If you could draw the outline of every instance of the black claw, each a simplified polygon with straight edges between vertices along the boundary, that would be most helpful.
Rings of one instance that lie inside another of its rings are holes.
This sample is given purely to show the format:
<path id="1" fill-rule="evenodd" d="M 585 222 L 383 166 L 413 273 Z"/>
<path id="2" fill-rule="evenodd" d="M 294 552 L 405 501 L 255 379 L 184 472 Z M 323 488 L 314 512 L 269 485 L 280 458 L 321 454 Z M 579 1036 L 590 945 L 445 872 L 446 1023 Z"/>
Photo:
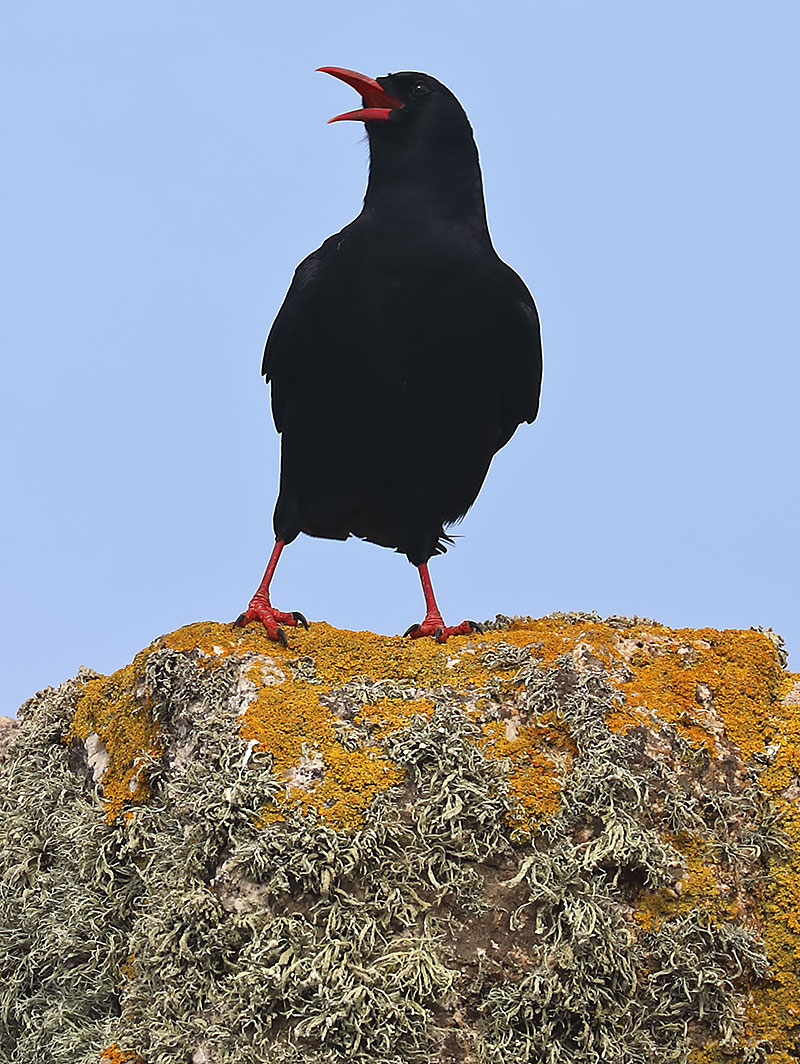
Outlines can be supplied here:
<path id="1" fill-rule="evenodd" d="M 276 634 L 277 641 L 279 641 L 285 649 L 288 649 L 288 642 L 287 637 L 284 631 L 281 627 L 278 627 Z"/>
<path id="2" fill-rule="evenodd" d="M 444 629 L 439 625 L 435 630 L 434 634 L 434 638 L 437 643 L 443 643 L 447 640 L 445 638 L 441 638 L 444 634 Z"/>
<path id="3" fill-rule="evenodd" d="M 468 620 L 468 622 L 471 626 L 474 632 L 483 633 L 486 631 L 483 625 L 479 623 L 472 620 Z"/>
<path id="4" fill-rule="evenodd" d="M 420 625 L 416 623 L 410 626 L 403 634 L 403 637 L 407 637 L 411 635 L 414 631 L 418 629 Z"/>
<path id="5" fill-rule="evenodd" d="M 240 627 L 246 625 L 247 619 L 246 612 L 242 612 L 238 617 L 233 623 L 232 626 L 233 628 Z"/>
<path id="6" fill-rule="evenodd" d="M 309 624 L 306 618 L 301 612 L 297 611 L 292 611 L 292 616 L 296 622 L 300 624 L 307 630 L 309 629 Z"/>

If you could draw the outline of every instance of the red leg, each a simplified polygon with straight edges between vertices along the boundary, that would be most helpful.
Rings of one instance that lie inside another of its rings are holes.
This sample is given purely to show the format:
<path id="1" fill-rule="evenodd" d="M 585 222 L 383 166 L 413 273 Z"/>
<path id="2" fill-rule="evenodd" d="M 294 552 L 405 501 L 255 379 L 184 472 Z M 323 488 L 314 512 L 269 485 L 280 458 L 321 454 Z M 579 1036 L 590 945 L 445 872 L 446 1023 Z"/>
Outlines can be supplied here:
<path id="1" fill-rule="evenodd" d="M 295 626 L 301 624 L 307 629 L 309 624 L 303 614 L 296 611 L 287 613 L 273 609 L 269 597 L 269 588 L 281 553 L 285 545 L 284 541 L 277 539 L 262 580 L 246 611 L 241 614 L 234 623 L 234 626 L 243 626 L 254 620 L 260 620 L 267 630 L 269 637 L 287 647 L 288 641 L 281 625 Z"/>
<path id="2" fill-rule="evenodd" d="M 422 624 L 413 625 L 403 634 L 414 639 L 431 635 L 440 643 L 444 643 L 451 635 L 469 634 L 476 631 L 481 633 L 484 629 L 476 622 L 468 620 L 455 627 L 446 627 L 436 601 L 427 565 L 423 563 L 418 569 L 425 599 L 426 614 Z"/>

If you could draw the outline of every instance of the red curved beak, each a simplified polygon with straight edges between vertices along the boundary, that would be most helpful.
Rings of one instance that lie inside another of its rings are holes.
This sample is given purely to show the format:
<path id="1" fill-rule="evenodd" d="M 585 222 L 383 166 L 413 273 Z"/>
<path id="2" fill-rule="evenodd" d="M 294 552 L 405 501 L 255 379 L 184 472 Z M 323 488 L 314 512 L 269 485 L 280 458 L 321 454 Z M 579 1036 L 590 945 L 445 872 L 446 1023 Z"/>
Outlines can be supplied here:
<path id="1" fill-rule="evenodd" d="M 371 121 L 376 120 L 387 121 L 391 111 L 403 107 L 402 101 L 386 93 L 376 80 L 360 73 L 348 69 L 328 66 L 319 68 L 317 70 L 331 75 L 348 84 L 361 94 L 365 107 L 338 115 L 329 119 L 329 123 L 345 120 Z"/>

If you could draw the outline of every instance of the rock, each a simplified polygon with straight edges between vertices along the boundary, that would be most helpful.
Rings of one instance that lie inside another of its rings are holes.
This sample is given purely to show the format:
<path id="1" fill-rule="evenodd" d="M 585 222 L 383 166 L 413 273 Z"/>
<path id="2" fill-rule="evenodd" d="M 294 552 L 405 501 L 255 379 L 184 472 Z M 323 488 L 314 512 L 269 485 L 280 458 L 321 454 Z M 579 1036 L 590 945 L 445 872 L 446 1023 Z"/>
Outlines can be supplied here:
<path id="1" fill-rule="evenodd" d="M 427 1061 L 564 1064 L 711 1061 L 791 1063 L 800 1041 L 800 705 L 773 632 L 672 630 L 648 620 L 575 613 L 540 619 L 498 617 L 485 633 L 445 644 L 338 631 L 322 623 L 292 634 L 288 650 L 270 642 L 262 630 L 200 622 L 161 638 L 108 678 L 88 671 L 26 702 L 19 731 L 1 763 L 2 847 L 0 862 L 0 1057 L 22 1064 L 262 1064 L 402 1064 Z"/>
<path id="2" fill-rule="evenodd" d="M 0 716 L 0 760 L 4 759 L 8 751 L 14 742 L 19 731 L 19 721 L 13 718 Z"/>

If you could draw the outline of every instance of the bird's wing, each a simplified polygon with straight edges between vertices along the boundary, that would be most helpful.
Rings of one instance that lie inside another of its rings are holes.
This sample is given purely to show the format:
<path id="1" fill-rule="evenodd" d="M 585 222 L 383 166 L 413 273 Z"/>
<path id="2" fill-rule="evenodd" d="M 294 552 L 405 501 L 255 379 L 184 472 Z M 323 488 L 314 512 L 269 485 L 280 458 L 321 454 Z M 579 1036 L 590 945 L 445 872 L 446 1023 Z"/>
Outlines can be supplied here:
<path id="1" fill-rule="evenodd" d="M 487 394 L 494 392 L 495 425 L 497 434 L 495 450 L 502 448 L 511 438 L 522 421 L 532 423 L 538 414 L 542 374 L 542 350 L 539 317 L 533 300 L 520 280 L 520 298 L 515 301 L 512 309 L 501 316 L 499 309 L 497 319 L 504 323 L 501 332 L 501 341 L 495 348 L 490 381 L 486 382 Z"/>
<path id="2" fill-rule="evenodd" d="M 271 405 L 276 428 L 280 433 L 283 428 L 286 396 L 292 394 L 296 382 L 309 372 L 310 367 L 304 364 L 304 355 L 311 354 L 319 349 L 318 333 L 321 302 L 330 297 L 331 279 L 331 260 L 342 243 L 343 232 L 331 237 L 299 264 L 283 303 L 271 327 L 265 346 L 262 365 L 262 373 L 271 385 Z"/>
<path id="3" fill-rule="evenodd" d="M 538 414 L 542 375 L 542 348 L 539 315 L 531 297 L 517 305 L 522 318 L 521 331 L 521 355 L 518 368 L 519 378 L 519 407 L 520 421 L 533 422 Z"/>

